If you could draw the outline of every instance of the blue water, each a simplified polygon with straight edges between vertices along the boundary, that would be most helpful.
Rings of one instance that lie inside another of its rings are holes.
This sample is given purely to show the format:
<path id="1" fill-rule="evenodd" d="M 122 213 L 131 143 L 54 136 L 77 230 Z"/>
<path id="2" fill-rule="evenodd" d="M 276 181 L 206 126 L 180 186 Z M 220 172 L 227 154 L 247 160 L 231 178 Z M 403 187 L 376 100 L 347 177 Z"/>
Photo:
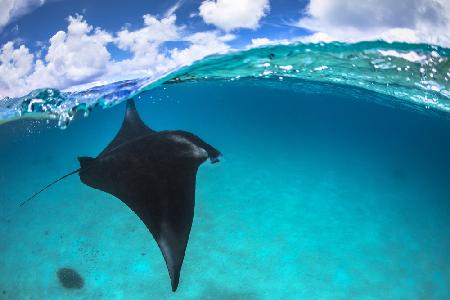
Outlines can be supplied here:
<path id="1" fill-rule="evenodd" d="M 67 129 L 61 131 L 56 120 L 20 120 L 0 125 L 0 299 L 450 299 L 450 118 L 445 114 L 398 105 L 394 98 L 364 89 L 317 82 L 297 82 L 296 88 L 285 88 L 286 81 L 256 81 L 246 79 L 237 81 L 198 81 L 164 85 L 140 94 L 136 99 L 137 107 L 144 121 L 155 130 L 181 129 L 193 132 L 222 152 L 225 158 L 218 164 L 203 164 L 198 173 L 194 222 L 177 292 L 173 294 L 163 258 L 151 235 L 133 212 L 111 195 L 89 188 L 76 175 L 56 185 L 20 209 L 18 204 L 50 181 L 78 167 L 76 156 L 96 156 L 114 136 L 121 124 L 125 106 L 121 104 L 109 109 L 95 108 L 87 118 L 78 114 Z M 60 285 L 55 274 L 60 267 L 72 267 L 86 280 L 82 290 L 68 290 Z"/>
<path id="2" fill-rule="evenodd" d="M 381 41 L 371 41 L 356 43 L 297 43 L 285 45 L 277 45 L 232 52 L 226 54 L 207 57 L 190 65 L 175 69 L 165 74 L 157 74 L 152 77 L 115 82 L 83 89 L 74 86 L 70 90 L 62 91 L 49 87 L 43 87 L 21 97 L 15 98 L 6 97 L 0 100 L 0 124 L 20 118 L 47 118 L 58 119 L 58 126 L 65 129 L 78 111 L 87 114 L 94 106 L 111 107 L 129 98 L 134 98 L 164 83 L 177 83 L 189 81 L 208 81 L 212 80 L 241 81 L 245 79 L 247 84 L 251 81 L 265 81 L 264 84 L 294 90 L 307 90 L 304 82 L 319 82 L 325 84 L 332 84 L 336 91 L 338 84 L 344 87 L 357 87 L 383 95 L 393 97 L 385 97 L 380 101 L 386 104 L 393 104 L 413 107 L 420 110 L 429 110 L 450 113 L 450 49 L 426 44 L 392 43 Z M 318 92 L 326 93 L 331 90 L 327 88 L 319 88 Z M 309 85 L 310 91 L 318 86 Z M 347 90 L 340 88 L 343 93 Z"/>

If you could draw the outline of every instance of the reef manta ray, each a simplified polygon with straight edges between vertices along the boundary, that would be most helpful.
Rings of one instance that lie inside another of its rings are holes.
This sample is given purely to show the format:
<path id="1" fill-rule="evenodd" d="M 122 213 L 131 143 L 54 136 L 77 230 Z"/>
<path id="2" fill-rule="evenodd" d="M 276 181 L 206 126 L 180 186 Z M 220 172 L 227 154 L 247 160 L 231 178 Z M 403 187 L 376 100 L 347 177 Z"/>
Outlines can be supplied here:
<path id="1" fill-rule="evenodd" d="M 219 161 L 220 152 L 192 133 L 180 130 L 156 132 L 145 125 L 136 111 L 134 102 L 131 98 L 127 103 L 125 116 L 120 130 L 112 141 L 96 158 L 88 157 L 79 157 L 80 168 L 54 181 L 22 203 L 22 206 L 52 185 L 69 176 L 78 173 L 82 182 L 91 187 L 108 193 L 116 197 L 126 204 L 143 222 L 152 234 L 160 249 L 165 260 L 171 281 L 172 291 L 176 292 L 194 215 L 196 175 L 199 167 L 208 157 L 213 164 Z"/>

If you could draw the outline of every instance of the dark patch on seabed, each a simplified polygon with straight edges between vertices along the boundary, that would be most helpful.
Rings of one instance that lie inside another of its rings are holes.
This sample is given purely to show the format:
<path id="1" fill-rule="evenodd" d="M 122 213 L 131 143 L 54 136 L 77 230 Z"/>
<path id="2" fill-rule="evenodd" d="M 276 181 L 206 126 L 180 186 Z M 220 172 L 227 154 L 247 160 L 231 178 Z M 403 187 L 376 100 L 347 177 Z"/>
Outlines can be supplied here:
<path id="1" fill-rule="evenodd" d="M 71 268 L 60 268 L 57 272 L 57 276 L 59 281 L 64 288 L 69 289 L 81 289 L 84 285 L 84 280 L 78 272 Z"/>

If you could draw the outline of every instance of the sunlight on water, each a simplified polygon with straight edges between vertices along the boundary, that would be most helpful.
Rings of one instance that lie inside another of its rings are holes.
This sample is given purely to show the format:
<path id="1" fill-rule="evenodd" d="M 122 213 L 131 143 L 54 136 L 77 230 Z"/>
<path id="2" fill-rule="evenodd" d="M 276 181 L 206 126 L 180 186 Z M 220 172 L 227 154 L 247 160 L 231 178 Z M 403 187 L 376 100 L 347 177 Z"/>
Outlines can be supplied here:
<path id="1" fill-rule="evenodd" d="M 12 99 L 8 98 L 0 100 L 0 123 L 22 117 L 39 118 L 59 118 L 59 126 L 65 128 L 79 110 L 87 114 L 95 106 L 109 107 L 165 83 L 177 83 L 185 81 L 203 81 L 218 80 L 233 81 L 247 79 L 255 79 L 259 84 L 266 85 L 274 81 L 282 81 L 288 79 L 292 84 L 286 88 L 301 88 L 305 81 L 311 81 L 357 87 L 389 96 L 390 101 L 403 105 L 443 112 L 450 112 L 450 56 L 449 49 L 422 44 L 390 43 L 378 41 L 352 44 L 337 43 L 297 44 L 272 46 L 208 57 L 189 66 L 176 70 L 171 73 L 152 78 L 144 78 L 113 83 L 80 91 L 61 91 L 47 88 L 34 91 L 24 97 Z"/>

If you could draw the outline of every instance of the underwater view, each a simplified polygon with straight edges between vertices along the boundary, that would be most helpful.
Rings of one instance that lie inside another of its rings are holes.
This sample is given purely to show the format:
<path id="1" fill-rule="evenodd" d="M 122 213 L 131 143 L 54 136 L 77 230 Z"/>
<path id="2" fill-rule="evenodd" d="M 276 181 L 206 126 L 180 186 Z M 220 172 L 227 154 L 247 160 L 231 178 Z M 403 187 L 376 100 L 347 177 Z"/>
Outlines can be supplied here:
<path id="1" fill-rule="evenodd" d="M 124 119 L 125 103 L 106 96 L 75 105 L 70 95 L 60 94 L 58 100 L 49 96 L 34 104 L 31 96 L 12 100 L 12 106 L 1 108 L 4 115 L 20 114 L 24 117 L 0 125 L 1 261 L 0 266 L 2 299 L 164 299 L 446 299 L 450 294 L 450 125 L 447 74 L 437 73 L 441 91 L 426 90 L 415 81 L 407 86 L 402 76 L 420 76 L 407 70 L 422 67 L 449 69 L 449 50 L 418 46 L 427 63 L 410 61 L 393 56 L 357 59 L 354 53 L 360 51 L 361 58 L 381 52 L 372 48 L 388 45 L 374 43 L 366 45 L 300 45 L 269 47 L 203 60 L 135 93 L 129 92 L 133 82 L 98 88 L 95 92 L 109 95 L 129 93 L 143 122 L 153 130 L 182 130 L 193 133 L 220 151 L 220 163 L 203 163 L 197 173 L 195 213 L 177 292 L 173 294 L 163 257 L 147 228 L 135 213 L 114 196 L 83 184 L 77 175 L 66 178 L 22 206 L 23 201 L 53 180 L 79 167 L 77 156 L 96 157 L 116 135 Z M 370 72 L 341 76 L 339 67 L 348 59 L 372 68 Z M 64 267 L 77 273 L 68 275 L 79 288 L 63 288 L 55 274 Z M 70 124 L 51 116 L 64 109 L 74 114 Z M 371 76 L 395 83 L 383 89 Z M 372 89 L 357 86 L 365 78 L 374 82 Z M 310 52 L 315 54 L 314 63 L 308 63 Z M 381 72 L 374 65 L 387 64 Z M 317 70 L 317 65 L 325 64 L 330 67 Z M 30 113 L 15 108 L 31 108 Z M 422 96 L 430 100 L 420 102 Z"/>
<path id="2" fill-rule="evenodd" d="M 150 4 L 158 14 L 145 14 L 143 27 L 126 22 L 134 8 L 141 17 L 143 1 L 131 1 L 128 8 L 111 2 L 0 0 L 0 29 L 0 137 L 0 299 L 250 299 L 450 299 L 450 35 L 449 5 L 444 1 L 415 0 L 412 6 L 364 0 L 365 5 L 353 9 L 349 0 L 309 0 L 296 9 L 291 1 L 243 0 L 239 7 L 231 0 L 176 1 L 167 8 L 161 1 Z M 45 44 L 44 36 L 59 15 L 67 16 L 67 32 L 61 29 Z M 368 23 L 365 16 L 371 11 L 378 17 Z M 291 20 L 301 8 L 303 13 L 296 24 Z"/>

